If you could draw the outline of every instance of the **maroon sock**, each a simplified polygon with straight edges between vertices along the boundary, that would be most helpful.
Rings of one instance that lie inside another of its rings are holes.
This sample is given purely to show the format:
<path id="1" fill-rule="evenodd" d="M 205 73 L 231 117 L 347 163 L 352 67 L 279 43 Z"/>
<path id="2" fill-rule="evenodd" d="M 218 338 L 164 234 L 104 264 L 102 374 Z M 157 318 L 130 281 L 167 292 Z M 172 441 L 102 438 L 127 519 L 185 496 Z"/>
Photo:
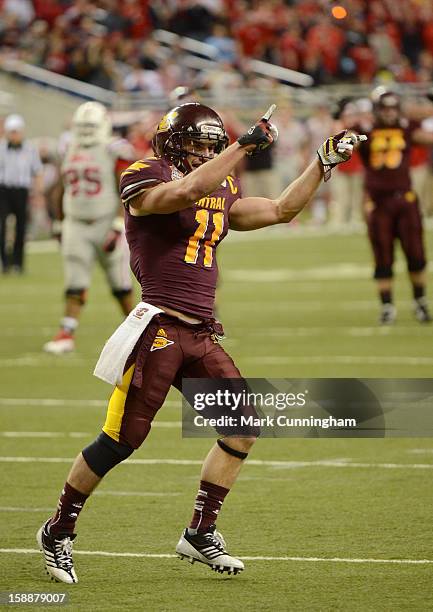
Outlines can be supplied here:
<path id="1" fill-rule="evenodd" d="M 220 486 L 206 481 L 200 481 L 200 487 L 196 498 L 193 516 L 189 527 L 192 529 L 197 529 L 198 532 L 206 532 L 209 528 L 216 520 L 220 509 L 225 498 L 229 491 L 229 489 Z"/>
<path id="2" fill-rule="evenodd" d="M 61 534 L 72 534 L 74 531 L 76 521 L 81 510 L 88 496 L 78 491 L 66 482 L 59 500 L 56 512 L 49 524 L 49 532 L 54 535 Z"/>

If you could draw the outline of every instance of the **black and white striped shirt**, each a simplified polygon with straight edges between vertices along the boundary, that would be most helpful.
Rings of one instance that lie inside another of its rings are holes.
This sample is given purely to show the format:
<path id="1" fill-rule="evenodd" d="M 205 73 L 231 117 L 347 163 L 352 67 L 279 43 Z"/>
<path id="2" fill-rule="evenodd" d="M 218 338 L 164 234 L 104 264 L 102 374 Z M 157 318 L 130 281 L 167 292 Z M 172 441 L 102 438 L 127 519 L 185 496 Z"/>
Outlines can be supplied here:
<path id="1" fill-rule="evenodd" d="M 0 139 L 0 186 L 11 187 L 19 187 L 28 189 L 31 186 L 33 177 L 42 170 L 42 166 L 38 151 L 34 145 L 27 141 L 23 141 L 22 145 L 17 147 L 10 146 L 6 139 Z"/>

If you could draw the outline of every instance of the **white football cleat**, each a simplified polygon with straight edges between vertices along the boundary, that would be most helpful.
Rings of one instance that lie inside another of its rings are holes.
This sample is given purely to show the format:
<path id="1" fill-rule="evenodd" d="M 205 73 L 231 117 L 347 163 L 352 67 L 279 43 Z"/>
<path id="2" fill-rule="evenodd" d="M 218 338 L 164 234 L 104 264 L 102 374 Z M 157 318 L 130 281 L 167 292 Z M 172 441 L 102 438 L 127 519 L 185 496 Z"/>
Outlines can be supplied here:
<path id="1" fill-rule="evenodd" d="M 382 305 L 382 306 L 379 318 L 379 323 L 382 325 L 393 325 L 396 319 L 397 313 L 396 307 L 392 303 L 387 303 Z"/>
<path id="2" fill-rule="evenodd" d="M 429 311 L 427 301 L 425 297 L 422 297 L 415 301 L 414 308 L 414 313 L 417 320 L 421 323 L 428 323 L 432 322 L 432 318 Z"/>
<path id="3" fill-rule="evenodd" d="M 63 354 L 71 352 L 75 350 L 75 344 L 73 336 L 64 330 L 60 330 L 56 336 L 52 340 L 48 342 L 43 346 L 43 350 L 46 352 L 57 355 Z"/>
<path id="4" fill-rule="evenodd" d="M 54 536 L 50 535 L 48 529 L 49 519 L 38 531 L 36 535 L 36 539 L 40 549 L 44 555 L 46 571 L 53 581 L 71 584 L 78 582 L 77 576 L 74 569 L 72 555 L 72 542 L 76 534 L 67 535 L 69 534 Z"/>
<path id="5" fill-rule="evenodd" d="M 181 559 L 186 557 L 192 564 L 197 561 L 207 565 L 213 570 L 222 574 L 226 572 L 230 575 L 235 575 L 244 570 L 244 565 L 242 561 L 229 555 L 226 550 L 226 544 L 221 534 L 217 531 L 215 525 L 211 525 L 208 531 L 191 535 L 186 528 L 182 534 L 176 548 L 176 552 Z"/>

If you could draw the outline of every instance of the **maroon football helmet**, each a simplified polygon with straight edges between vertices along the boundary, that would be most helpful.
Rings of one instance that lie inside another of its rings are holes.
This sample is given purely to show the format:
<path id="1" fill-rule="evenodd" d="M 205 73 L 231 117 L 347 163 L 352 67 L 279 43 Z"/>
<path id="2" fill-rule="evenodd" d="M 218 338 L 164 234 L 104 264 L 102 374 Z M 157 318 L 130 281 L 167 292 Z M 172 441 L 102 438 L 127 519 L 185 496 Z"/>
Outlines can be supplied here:
<path id="1" fill-rule="evenodd" d="M 371 99 L 373 103 L 373 109 L 377 125 L 391 126 L 399 122 L 401 111 L 401 100 L 399 95 L 393 91 L 383 86 L 379 86 L 371 93 Z M 390 116 L 388 111 L 392 109 L 394 112 Z"/>
<path id="2" fill-rule="evenodd" d="M 156 155 L 166 159 L 184 173 L 188 173 L 193 169 L 186 159 L 188 155 L 192 154 L 207 161 L 206 157 L 186 149 L 186 145 L 192 141 L 215 142 L 215 153 L 219 154 L 228 145 L 228 137 L 220 116 L 212 109 L 199 103 L 192 102 L 180 105 L 172 109 L 163 117 L 158 126 L 152 141 L 152 145 Z"/>
<path id="3" fill-rule="evenodd" d="M 399 110 L 401 105 L 400 98 L 398 95 L 391 91 L 385 91 L 379 95 L 375 101 L 374 99 L 374 105 L 376 109 L 387 108 L 395 108 Z"/>

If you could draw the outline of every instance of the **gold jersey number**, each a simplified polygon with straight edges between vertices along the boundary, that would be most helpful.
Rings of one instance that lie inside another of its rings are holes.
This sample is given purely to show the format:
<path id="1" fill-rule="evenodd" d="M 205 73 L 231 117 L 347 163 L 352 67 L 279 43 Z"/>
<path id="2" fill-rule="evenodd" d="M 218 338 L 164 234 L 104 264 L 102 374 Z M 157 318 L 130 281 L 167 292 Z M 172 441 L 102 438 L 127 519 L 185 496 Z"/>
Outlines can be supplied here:
<path id="1" fill-rule="evenodd" d="M 406 147 L 406 143 L 403 130 L 399 129 L 385 129 L 381 130 L 375 130 L 372 135 L 372 139 L 370 149 L 370 167 L 375 170 L 380 170 L 385 168 L 390 169 L 395 169 L 400 166 L 403 158 L 403 153 Z"/>
<path id="2" fill-rule="evenodd" d="M 196 264 L 197 262 L 200 246 L 204 243 L 204 266 L 211 268 L 213 261 L 213 248 L 220 238 L 223 231 L 224 223 L 224 213 L 218 212 L 212 214 L 212 221 L 214 228 L 210 240 L 203 241 L 205 235 L 209 224 L 209 220 L 211 215 L 207 209 L 201 209 L 196 211 L 195 219 L 198 224 L 196 231 L 189 239 L 184 259 L 185 263 Z"/>

